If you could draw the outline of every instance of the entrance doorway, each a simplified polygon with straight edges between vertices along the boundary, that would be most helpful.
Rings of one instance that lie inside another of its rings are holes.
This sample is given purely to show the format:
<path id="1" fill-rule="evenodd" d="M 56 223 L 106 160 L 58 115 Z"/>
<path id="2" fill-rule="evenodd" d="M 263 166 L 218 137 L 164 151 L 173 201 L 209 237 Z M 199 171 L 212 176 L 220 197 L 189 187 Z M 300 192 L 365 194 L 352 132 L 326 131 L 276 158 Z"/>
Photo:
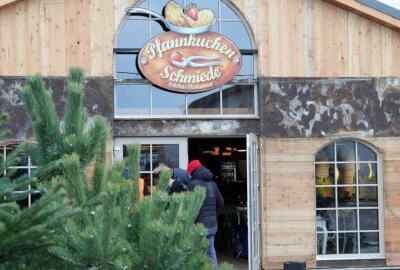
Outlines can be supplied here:
<path id="1" fill-rule="evenodd" d="M 225 211 L 219 219 L 219 231 L 216 237 L 217 254 L 221 262 L 226 261 L 232 264 L 239 270 L 245 269 L 256 270 L 260 269 L 260 210 L 259 187 L 258 140 L 254 134 L 249 134 L 245 137 L 232 137 L 228 138 L 214 137 L 191 138 L 185 137 L 128 137 L 115 139 L 114 156 L 116 160 L 121 160 L 125 155 L 126 144 L 138 143 L 142 145 L 141 162 L 141 176 L 145 181 L 151 192 L 156 187 L 157 183 L 153 173 L 154 164 L 158 162 L 166 162 L 169 167 L 178 167 L 186 169 L 188 162 L 194 159 L 199 159 L 203 165 L 210 169 L 215 176 L 215 180 L 225 200 Z"/>
<path id="2" fill-rule="evenodd" d="M 218 232 L 215 239 L 215 245 L 219 262 L 225 261 L 234 265 L 236 270 L 249 269 L 248 264 L 249 251 L 248 240 L 247 195 L 247 155 L 246 138 L 188 138 L 188 159 L 191 160 L 197 159 L 214 174 L 214 178 L 224 198 L 225 204 L 224 213 L 218 218 Z"/>

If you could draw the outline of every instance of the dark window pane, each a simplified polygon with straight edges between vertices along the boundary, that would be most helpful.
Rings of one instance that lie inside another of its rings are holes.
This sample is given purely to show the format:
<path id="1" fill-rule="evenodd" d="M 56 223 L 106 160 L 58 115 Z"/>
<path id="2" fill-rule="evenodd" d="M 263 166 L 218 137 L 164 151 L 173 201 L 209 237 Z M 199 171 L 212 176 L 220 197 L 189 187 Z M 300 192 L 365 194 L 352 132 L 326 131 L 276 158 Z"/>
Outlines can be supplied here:
<path id="1" fill-rule="evenodd" d="M 215 89 L 213 90 L 201 93 L 187 95 L 188 105 L 188 114 L 194 115 L 211 114 L 220 114 L 220 94 L 219 89 Z"/>
<path id="2" fill-rule="evenodd" d="M 376 209 L 361 209 L 359 210 L 360 220 L 360 229 L 363 230 L 378 230 L 379 228 L 378 214 L 378 210 Z"/>
<path id="3" fill-rule="evenodd" d="M 151 167 L 150 169 L 151 156 L 150 149 L 150 145 L 141 145 L 141 151 L 140 166 L 140 170 L 143 171 L 150 171 Z"/>
<path id="4" fill-rule="evenodd" d="M 355 142 L 351 141 L 339 141 L 336 143 L 337 153 L 337 160 L 338 162 L 345 161 L 355 161 Z"/>
<path id="5" fill-rule="evenodd" d="M 5 146 L 6 150 L 6 159 L 8 155 L 16 149 L 18 145 L 14 144 L 9 144 L 11 145 L 7 145 Z"/>
<path id="6" fill-rule="evenodd" d="M 116 115 L 131 115 L 133 116 L 138 115 L 150 115 L 150 86 L 146 85 L 128 85 L 122 84 L 120 85 L 116 85 Z"/>
<path id="7" fill-rule="evenodd" d="M 16 201 L 16 202 L 19 206 L 21 210 L 28 207 L 29 205 L 29 196 L 28 196 L 23 199 Z"/>
<path id="8" fill-rule="evenodd" d="M 318 226 L 324 229 L 322 230 L 332 231 L 336 231 L 336 210 L 317 210 L 317 218 L 316 216 L 317 222 L 317 226 Z"/>
<path id="9" fill-rule="evenodd" d="M 359 168 L 358 173 L 358 178 L 359 184 L 376 184 L 377 182 L 377 164 L 375 163 L 362 163 L 358 164 Z"/>
<path id="10" fill-rule="evenodd" d="M 143 16 L 131 16 L 125 23 L 120 31 L 118 40 L 117 45 L 118 48 L 142 48 L 147 42 L 150 38 L 149 29 L 150 31 L 150 20 Z"/>
<path id="11" fill-rule="evenodd" d="M 177 144 L 167 144 L 163 145 L 153 145 L 153 166 L 155 163 L 162 162 L 164 163 L 171 168 L 178 168 L 179 166 L 179 145 Z"/>
<path id="12" fill-rule="evenodd" d="M 240 85 L 233 86 L 227 85 L 222 88 L 223 104 L 223 114 L 254 114 L 254 85 L 244 85 L 240 86 Z"/>
<path id="13" fill-rule="evenodd" d="M 378 201 L 377 199 L 378 195 L 377 191 L 377 187 L 367 186 L 360 186 L 359 189 L 359 203 L 360 207 L 373 207 L 378 206 Z"/>
<path id="14" fill-rule="evenodd" d="M 252 45 L 247 30 L 242 22 L 221 22 L 221 34 L 223 35 L 232 41 L 238 48 L 243 49 L 252 49 Z"/>
<path id="15" fill-rule="evenodd" d="M 153 115 L 185 115 L 185 94 L 178 93 L 166 91 L 155 87 L 152 88 L 153 100 Z"/>
<path id="16" fill-rule="evenodd" d="M 335 187 L 316 187 L 317 207 L 318 208 L 330 208 L 335 207 Z"/>
<path id="17" fill-rule="evenodd" d="M 315 165 L 316 185 L 334 185 L 335 183 L 335 168 L 334 164 L 322 163 L 324 164 L 317 164 Z"/>
<path id="18" fill-rule="evenodd" d="M 42 195 L 42 194 L 38 192 L 33 192 L 35 193 L 31 194 L 31 204 L 40 199 Z"/>
<path id="19" fill-rule="evenodd" d="M 342 254 L 357 254 L 358 252 L 358 237 L 357 233 L 339 233 L 339 253 Z"/>
<path id="20" fill-rule="evenodd" d="M 374 151 L 373 151 L 369 148 L 361 143 L 359 143 L 357 144 L 358 150 L 358 160 L 361 161 L 375 161 L 377 160 L 377 156 Z"/>
<path id="21" fill-rule="evenodd" d="M 357 230 L 358 227 L 357 222 L 357 210 L 353 209 L 352 210 L 348 209 L 350 210 L 338 210 L 338 230 L 341 231 L 350 231 Z"/>
<path id="22" fill-rule="evenodd" d="M 338 195 L 339 193 L 338 200 L 338 206 L 341 207 L 355 207 L 357 206 L 356 187 L 354 186 L 350 186 L 352 187 L 338 187 Z"/>
<path id="23" fill-rule="evenodd" d="M 315 159 L 316 162 L 334 161 L 334 144 L 329 144 L 319 151 L 316 156 Z"/>
<path id="24" fill-rule="evenodd" d="M 24 168 L 25 169 L 11 169 L 7 170 L 6 174 L 10 179 L 14 180 L 25 175 L 28 175 L 29 170 Z"/>
<path id="25" fill-rule="evenodd" d="M 28 166 L 28 156 L 25 154 L 19 154 L 18 157 L 19 159 L 18 166 Z"/>
<path id="26" fill-rule="evenodd" d="M 363 253 L 379 253 L 379 234 L 378 232 L 374 232 L 372 233 L 360 233 L 360 252 Z"/>
<path id="27" fill-rule="evenodd" d="M 116 57 L 116 78 L 119 79 L 139 79 L 143 78 L 140 74 L 137 67 L 137 54 L 117 54 Z"/>

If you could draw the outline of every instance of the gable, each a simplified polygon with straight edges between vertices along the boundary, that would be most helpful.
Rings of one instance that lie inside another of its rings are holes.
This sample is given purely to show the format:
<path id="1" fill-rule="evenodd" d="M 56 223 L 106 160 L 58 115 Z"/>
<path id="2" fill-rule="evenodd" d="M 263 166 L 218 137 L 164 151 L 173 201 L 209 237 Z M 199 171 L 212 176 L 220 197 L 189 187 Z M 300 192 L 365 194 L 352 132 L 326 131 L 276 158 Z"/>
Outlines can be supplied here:
<path id="1" fill-rule="evenodd" d="M 385 26 L 394 30 L 400 33 L 400 13 L 399 11 L 384 4 L 378 1 L 374 0 L 350 0 L 323 0 L 325 1 L 339 7 L 344 9 L 355 13 L 370 20 Z"/>

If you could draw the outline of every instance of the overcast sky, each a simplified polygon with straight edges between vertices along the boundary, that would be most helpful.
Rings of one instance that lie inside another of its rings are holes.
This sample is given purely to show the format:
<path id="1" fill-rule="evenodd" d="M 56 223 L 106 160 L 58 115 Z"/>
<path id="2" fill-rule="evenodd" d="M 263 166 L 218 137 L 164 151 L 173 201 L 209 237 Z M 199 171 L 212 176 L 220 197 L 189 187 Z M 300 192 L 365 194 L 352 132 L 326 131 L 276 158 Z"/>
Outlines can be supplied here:
<path id="1" fill-rule="evenodd" d="M 391 6 L 399 10 L 400 10 L 400 0 L 378 0 L 378 1 L 383 3 L 389 6 Z"/>

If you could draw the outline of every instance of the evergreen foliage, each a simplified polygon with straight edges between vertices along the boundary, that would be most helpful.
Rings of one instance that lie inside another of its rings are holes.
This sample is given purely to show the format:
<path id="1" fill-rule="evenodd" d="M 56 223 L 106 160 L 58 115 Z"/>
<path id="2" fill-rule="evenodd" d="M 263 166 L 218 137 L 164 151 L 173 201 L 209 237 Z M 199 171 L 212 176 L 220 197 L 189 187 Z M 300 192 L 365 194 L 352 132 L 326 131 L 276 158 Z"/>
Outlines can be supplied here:
<path id="1" fill-rule="evenodd" d="M 169 197 L 166 191 L 169 179 L 168 171 L 161 173 L 156 192 L 140 200 L 138 194 L 138 184 L 140 176 L 140 145 L 127 146 L 130 181 L 122 178 L 123 162 L 116 162 L 108 169 L 105 162 L 107 137 L 109 130 L 103 117 L 95 117 L 91 128 L 86 130 L 87 112 L 83 107 L 84 75 L 82 69 L 71 69 L 68 85 L 68 94 L 64 119 L 64 128 L 61 128 L 50 94 L 45 90 L 40 75 L 28 79 L 28 85 L 20 92 L 32 122 L 33 131 L 37 144 L 24 144 L 22 148 L 38 165 L 37 176 L 41 179 L 51 179 L 54 184 L 64 186 L 72 208 L 77 208 L 81 210 L 63 222 L 51 237 L 52 241 L 58 245 L 48 248 L 49 254 L 33 263 L 43 269 L 148 269 L 157 270 L 174 269 L 202 270 L 213 269 L 207 254 L 208 242 L 205 237 L 207 230 L 201 225 L 194 223 L 205 196 L 205 190 L 200 188 L 192 192 L 177 194 Z M 94 173 L 90 182 L 85 168 L 94 161 Z M 65 204 L 61 203 L 55 206 L 63 208 Z"/>
<path id="2" fill-rule="evenodd" d="M 49 191 L 43 194 L 41 198 L 34 203 L 31 207 L 21 210 L 16 202 L 26 198 L 32 190 L 29 190 L 23 193 L 15 193 L 15 191 L 26 190 L 30 184 L 35 184 L 36 179 L 23 175 L 13 180 L 13 173 L 9 170 L 5 176 L 4 172 L 8 167 L 17 164 L 19 160 L 15 152 L 8 155 L 6 160 L 0 159 L 0 260 L 0 269 L 23 269 L 28 263 L 34 253 L 42 252 L 48 247 L 55 244 L 52 235 L 55 231 L 73 211 L 72 209 L 65 209 L 67 201 L 60 201 L 65 192 L 61 185 L 53 185 Z M 5 116 L 0 116 L 0 125 L 4 122 Z M 0 134 L 8 134 L 3 129 Z"/>
<path id="3" fill-rule="evenodd" d="M 49 180 L 53 177 L 62 174 L 62 170 L 59 161 L 65 154 L 71 154 L 74 152 L 78 154 L 81 165 L 85 167 L 92 161 L 96 154 L 100 152 L 99 148 L 105 144 L 108 133 L 108 129 L 105 117 L 97 116 L 93 118 L 90 128 L 84 129 L 88 119 L 87 112 L 83 105 L 84 89 L 85 82 L 83 69 L 77 68 L 71 68 L 69 72 L 69 78 L 67 88 L 67 98 L 63 123 L 63 129 L 62 127 L 53 102 L 50 92 L 45 89 L 42 77 L 39 75 L 27 78 L 27 85 L 20 91 L 22 99 L 26 108 L 32 124 L 32 130 L 37 144 L 22 143 L 21 147 L 23 152 L 27 153 L 35 162 L 38 165 L 37 176 L 40 180 L 44 179 Z"/>

